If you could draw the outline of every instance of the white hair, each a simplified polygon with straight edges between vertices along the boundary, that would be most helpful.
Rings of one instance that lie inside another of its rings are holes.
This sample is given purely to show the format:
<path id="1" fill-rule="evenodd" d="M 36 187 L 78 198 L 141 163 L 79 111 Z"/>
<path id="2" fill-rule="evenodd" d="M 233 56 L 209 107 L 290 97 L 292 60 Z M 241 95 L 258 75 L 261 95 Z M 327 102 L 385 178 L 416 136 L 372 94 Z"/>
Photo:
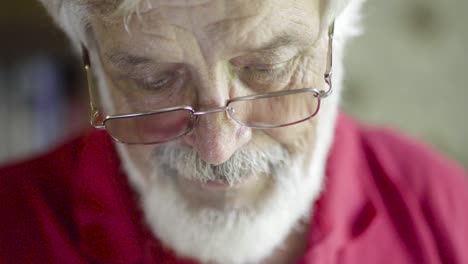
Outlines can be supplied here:
<path id="1" fill-rule="evenodd" d="M 134 15 L 139 16 L 141 12 L 154 8 L 149 0 L 123 0 L 117 5 L 118 1 L 96 0 L 39 0 L 45 7 L 55 22 L 66 34 L 70 39 L 72 44 L 79 53 L 82 44 L 89 47 L 89 41 L 89 17 L 94 9 L 104 10 L 111 15 L 120 15 L 125 20 Z M 358 7 L 365 0 L 320 0 L 321 26 L 323 31 L 329 26 L 348 4 Z M 185 0 L 172 0 L 167 3 L 176 6 L 182 2 L 187 3 Z M 190 0 L 197 3 L 202 2 L 207 0 Z"/>

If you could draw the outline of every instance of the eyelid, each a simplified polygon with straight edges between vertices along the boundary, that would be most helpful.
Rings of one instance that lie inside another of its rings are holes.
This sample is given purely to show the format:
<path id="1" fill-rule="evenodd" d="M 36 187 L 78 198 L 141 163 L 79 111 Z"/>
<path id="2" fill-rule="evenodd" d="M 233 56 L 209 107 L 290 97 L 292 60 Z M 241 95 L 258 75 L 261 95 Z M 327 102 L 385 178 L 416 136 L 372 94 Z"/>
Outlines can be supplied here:
<path id="1" fill-rule="evenodd" d="M 166 74 L 162 74 L 162 75 L 153 76 L 149 76 L 146 78 L 142 79 L 143 82 L 149 85 L 151 85 L 165 81 L 169 80 L 175 77 Z"/>
<path id="2" fill-rule="evenodd" d="M 175 82 L 176 81 L 174 77 L 169 76 L 165 76 L 167 77 L 160 78 L 153 80 L 148 81 L 144 80 L 141 86 L 149 90 L 161 90 L 169 86 L 168 84 L 171 84 Z"/>
<path id="3" fill-rule="evenodd" d="M 258 65 L 256 64 L 265 65 L 274 65 L 287 62 L 291 60 L 301 54 L 300 50 L 296 47 L 280 47 L 282 48 L 277 48 L 273 50 L 263 50 L 240 56 L 230 60 L 231 64 L 236 67 L 241 67 L 244 65 Z M 260 61 L 265 61 L 265 63 L 257 63 Z"/>
<path id="4" fill-rule="evenodd" d="M 147 83 L 152 84 L 158 83 L 162 81 L 169 81 L 177 79 L 184 78 L 185 74 L 186 74 L 186 70 L 182 68 L 177 68 L 177 69 L 170 71 L 169 70 L 156 74 L 152 74 L 148 75 L 144 78 L 141 79 Z"/>
<path id="5" fill-rule="evenodd" d="M 234 59 L 230 61 L 231 65 L 237 68 L 250 68 L 260 70 L 274 69 L 283 67 L 285 64 L 289 63 L 297 58 L 301 53 L 295 53 L 293 54 L 288 54 L 288 56 L 283 56 L 280 58 L 271 58 L 265 59 L 266 56 L 256 57 L 247 59 L 239 58 Z"/>
<path id="6" fill-rule="evenodd" d="M 281 68 L 291 61 L 293 59 L 289 59 L 289 60 L 277 63 L 269 64 L 265 64 L 249 65 L 244 68 L 250 68 L 254 70 L 272 70 Z"/>

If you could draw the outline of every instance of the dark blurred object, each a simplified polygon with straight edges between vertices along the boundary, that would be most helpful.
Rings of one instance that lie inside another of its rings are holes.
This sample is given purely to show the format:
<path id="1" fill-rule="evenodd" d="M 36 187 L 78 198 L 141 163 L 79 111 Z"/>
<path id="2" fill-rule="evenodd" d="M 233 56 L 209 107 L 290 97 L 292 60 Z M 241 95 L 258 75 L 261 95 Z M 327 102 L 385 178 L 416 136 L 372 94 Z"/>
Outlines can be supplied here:
<path id="1" fill-rule="evenodd" d="M 55 27 L 52 21 L 48 16 L 43 8 L 38 1 L 32 0 L 24 0 L 20 1 L 3 1 L 0 11 L 0 31 L 2 38 L 0 45 L 0 62 L 5 63 L 10 62 L 42 52 L 53 51 L 55 55 L 70 56 L 70 51 L 68 41 L 63 33 Z"/>
<path id="2" fill-rule="evenodd" d="M 12 67 L 0 67 L 0 103 L 2 107 L 2 114 L 0 118 L 1 127 L 0 132 L 0 162 L 9 161 L 47 150 L 83 130 L 86 126 L 87 115 L 85 106 L 86 97 L 80 70 L 75 62 L 59 58 L 49 54 L 38 54 L 13 63 Z"/>
<path id="3" fill-rule="evenodd" d="M 0 44 L 0 163 L 8 162 L 48 150 L 68 138 L 86 128 L 87 113 L 86 108 L 86 90 L 83 84 L 83 75 L 80 67 L 81 63 L 76 60 L 63 33 L 56 28 L 38 1 L 26 0 L 22 1 L 6 1 L 0 10 L 0 33 L 2 37 Z"/>

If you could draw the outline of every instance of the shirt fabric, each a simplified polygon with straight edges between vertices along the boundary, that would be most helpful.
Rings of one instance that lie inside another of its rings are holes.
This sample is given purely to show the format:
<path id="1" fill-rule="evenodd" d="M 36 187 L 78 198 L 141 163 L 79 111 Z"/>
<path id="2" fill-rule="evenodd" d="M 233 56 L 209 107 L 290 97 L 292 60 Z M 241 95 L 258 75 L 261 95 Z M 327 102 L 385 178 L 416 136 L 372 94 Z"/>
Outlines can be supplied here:
<path id="1" fill-rule="evenodd" d="M 325 187 L 319 199 L 315 201 L 307 249 L 297 264 L 358 263 L 468 263 L 468 184 L 464 169 L 445 159 L 423 144 L 408 139 L 387 130 L 362 127 L 347 116 L 342 115 L 338 118 L 334 141 L 327 163 Z M 137 194 L 129 186 L 110 137 L 104 131 L 93 131 L 68 143 L 45 155 L 0 169 L 0 263 L 154 263 L 191 264 L 197 262 L 177 257 L 170 249 L 166 249 L 152 234 L 144 223 Z"/>

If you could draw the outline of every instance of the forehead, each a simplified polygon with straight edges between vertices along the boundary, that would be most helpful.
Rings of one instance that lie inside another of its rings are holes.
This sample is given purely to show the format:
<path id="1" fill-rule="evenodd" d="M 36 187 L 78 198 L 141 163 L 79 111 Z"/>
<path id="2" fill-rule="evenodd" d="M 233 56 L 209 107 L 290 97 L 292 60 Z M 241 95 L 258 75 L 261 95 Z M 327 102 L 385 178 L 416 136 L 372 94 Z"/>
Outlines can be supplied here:
<path id="1" fill-rule="evenodd" d="M 284 0 L 265 0 L 261 1 L 251 0 L 145 0 L 135 7 L 127 7 L 128 16 L 115 15 L 109 16 L 98 16 L 93 19 L 93 26 L 99 43 L 107 49 L 122 49 L 140 52 L 143 44 L 147 49 L 157 48 L 161 51 L 169 47 L 175 48 L 195 41 L 201 50 L 208 49 L 212 53 L 221 50 L 228 50 L 235 53 L 248 48 L 264 47 L 273 37 L 287 34 L 310 39 L 317 37 L 319 26 L 319 9 L 318 0 L 300 0 L 296 1 Z"/>

